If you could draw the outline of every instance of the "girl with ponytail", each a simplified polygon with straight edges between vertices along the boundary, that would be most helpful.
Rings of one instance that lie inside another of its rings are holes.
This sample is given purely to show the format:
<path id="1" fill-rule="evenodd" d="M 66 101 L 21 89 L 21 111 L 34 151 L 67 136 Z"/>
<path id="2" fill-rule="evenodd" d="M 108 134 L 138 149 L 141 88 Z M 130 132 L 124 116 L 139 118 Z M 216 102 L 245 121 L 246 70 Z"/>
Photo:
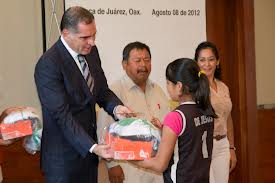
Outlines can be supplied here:
<path id="1" fill-rule="evenodd" d="M 171 99 L 180 103 L 180 106 L 173 111 L 167 114 L 163 123 L 161 142 L 156 156 L 150 159 L 144 160 L 137 163 L 136 164 L 145 168 L 151 169 L 158 172 L 164 172 L 164 182 L 199 183 L 205 183 L 209 182 L 209 176 L 210 164 L 212 155 L 214 119 L 216 115 L 211 105 L 209 94 L 210 93 L 208 80 L 204 72 L 200 70 L 197 64 L 194 60 L 187 58 L 180 58 L 170 63 L 166 69 L 167 89 Z"/>

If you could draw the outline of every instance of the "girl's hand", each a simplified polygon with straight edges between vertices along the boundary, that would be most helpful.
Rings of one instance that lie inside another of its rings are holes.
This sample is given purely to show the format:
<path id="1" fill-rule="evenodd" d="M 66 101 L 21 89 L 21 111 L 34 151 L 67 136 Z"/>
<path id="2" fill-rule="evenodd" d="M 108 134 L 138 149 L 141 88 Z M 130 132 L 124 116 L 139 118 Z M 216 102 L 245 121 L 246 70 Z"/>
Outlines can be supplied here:
<path id="1" fill-rule="evenodd" d="M 152 117 L 151 122 L 154 126 L 160 129 L 162 129 L 162 124 L 159 120 L 158 118 Z"/>

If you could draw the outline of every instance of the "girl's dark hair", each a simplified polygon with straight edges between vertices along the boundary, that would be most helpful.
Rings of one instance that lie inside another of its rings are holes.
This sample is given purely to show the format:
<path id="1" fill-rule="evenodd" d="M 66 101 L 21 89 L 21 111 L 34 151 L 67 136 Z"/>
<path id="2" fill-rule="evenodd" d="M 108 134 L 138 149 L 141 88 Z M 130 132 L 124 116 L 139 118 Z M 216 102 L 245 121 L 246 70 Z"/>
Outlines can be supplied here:
<path id="1" fill-rule="evenodd" d="M 210 90 L 207 76 L 204 74 L 200 72 L 200 68 L 194 60 L 187 58 L 181 58 L 174 61 L 169 64 L 168 65 L 166 69 L 166 79 L 170 81 L 175 84 L 178 82 L 181 82 L 183 86 L 183 94 L 191 94 L 193 98 L 193 99 L 199 106 L 202 110 L 203 114 L 214 117 L 217 117 L 211 104 L 210 97 Z"/>
<path id="2" fill-rule="evenodd" d="M 195 52 L 195 58 L 194 58 L 197 63 L 198 61 L 199 55 L 201 51 L 202 50 L 207 49 L 211 49 L 216 58 L 216 60 L 219 60 L 219 55 L 218 50 L 216 46 L 216 45 L 211 42 L 207 41 L 200 43 L 196 49 Z M 221 66 L 219 63 L 219 67 L 218 65 L 215 70 L 214 77 L 220 80 L 222 79 L 221 72 Z"/>

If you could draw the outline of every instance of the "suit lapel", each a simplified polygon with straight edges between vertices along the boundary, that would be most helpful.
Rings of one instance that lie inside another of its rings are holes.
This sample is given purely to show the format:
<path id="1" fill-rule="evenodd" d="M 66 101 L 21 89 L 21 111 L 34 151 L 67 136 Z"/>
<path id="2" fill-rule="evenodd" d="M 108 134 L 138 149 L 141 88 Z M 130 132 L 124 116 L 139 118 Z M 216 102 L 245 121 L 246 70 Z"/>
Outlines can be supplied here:
<path id="1" fill-rule="evenodd" d="M 69 78 L 71 78 L 71 80 L 73 83 L 74 87 L 75 87 L 79 89 L 79 86 L 82 90 L 87 96 L 90 95 L 90 92 L 85 79 L 84 79 L 82 74 L 74 60 L 70 54 L 61 41 L 62 40 L 59 40 L 58 45 L 59 51 L 60 49 L 61 59 L 63 60 L 64 66 L 63 64 L 64 71 L 64 75 L 65 75 Z M 81 83 L 78 82 L 81 81 Z"/>

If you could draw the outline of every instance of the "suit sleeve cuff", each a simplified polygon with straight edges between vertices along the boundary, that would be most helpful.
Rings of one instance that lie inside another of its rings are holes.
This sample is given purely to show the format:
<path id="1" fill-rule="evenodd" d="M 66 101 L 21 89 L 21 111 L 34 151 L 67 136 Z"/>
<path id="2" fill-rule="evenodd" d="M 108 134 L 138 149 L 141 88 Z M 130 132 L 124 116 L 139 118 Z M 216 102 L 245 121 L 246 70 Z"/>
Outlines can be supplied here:
<path id="1" fill-rule="evenodd" d="M 119 105 L 115 106 L 113 110 L 114 120 L 117 121 L 118 121 L 118 119 L 116 115 L 116 110 L 118 106 Z"/>
<path id="2" fill-rule="evenodd" d="M 89 150 L 90 153 L 95 153 L 93 152 L 94 148 L 98 145 L 96 144 L 94 144 Z"/>

